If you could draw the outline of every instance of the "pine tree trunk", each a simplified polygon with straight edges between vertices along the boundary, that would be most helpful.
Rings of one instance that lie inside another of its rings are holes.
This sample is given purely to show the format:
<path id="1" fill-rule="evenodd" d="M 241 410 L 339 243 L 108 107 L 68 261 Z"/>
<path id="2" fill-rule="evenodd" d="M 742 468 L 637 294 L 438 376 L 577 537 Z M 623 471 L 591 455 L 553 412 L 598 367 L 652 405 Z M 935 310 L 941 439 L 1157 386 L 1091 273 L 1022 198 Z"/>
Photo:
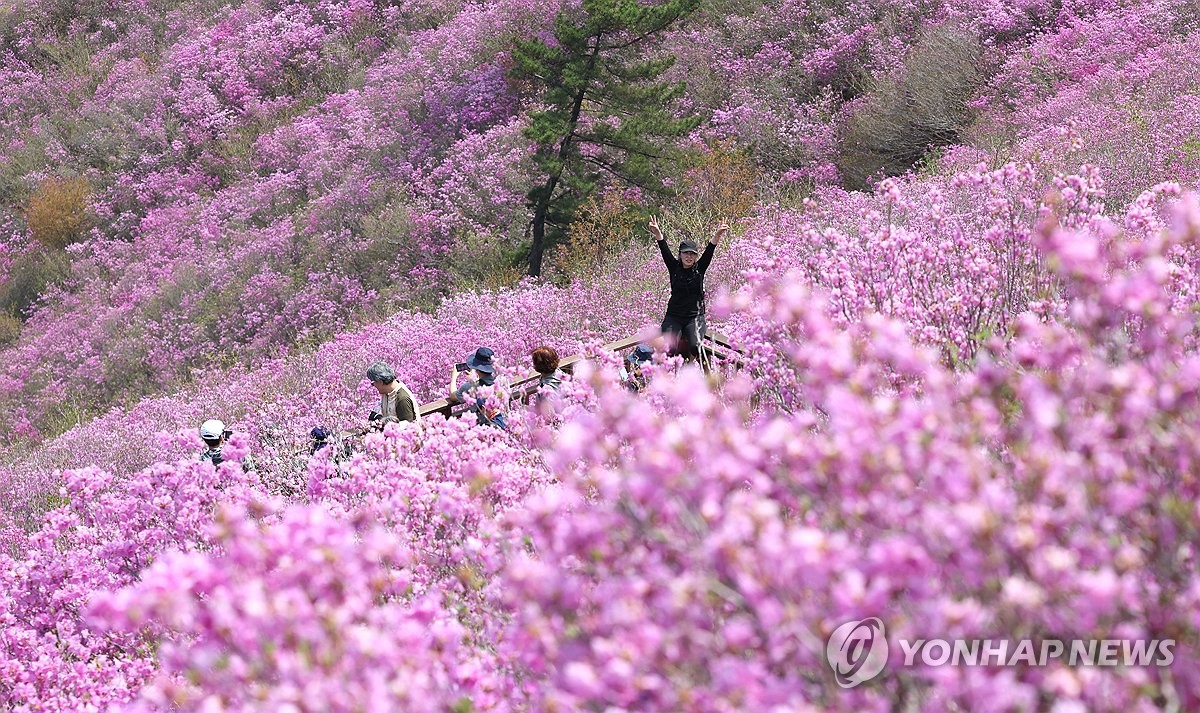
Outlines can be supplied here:
<path id="1" fill-rule="evenodd" d="M 588 85 L 586 84 L 575 93 L 567 126 L 567 132 L 558 148 L 558 168 L 548 179 L 534 208 L 533 227 L 533 237 L 530 255 L 528 275 L 534 277 L 540 276 L 545 246 L 545 224 L 563 168 L 568 161 L 576 127 L 579 122 L 583 104 L 588 91 Z M 600 43 L 604 33 L 598 33 L 591 41 L 586 74 L 590 77 L 595 75 L 600 49 Z"/>
<path id="2" fill-rule="evenodd" d="M 529 258 L 528 275 L 535 278 L 540 276 L 545 246 L 545 226 L 548 206 L 540 202 L 535 208 L 532 226 L 532 243 Z"/>

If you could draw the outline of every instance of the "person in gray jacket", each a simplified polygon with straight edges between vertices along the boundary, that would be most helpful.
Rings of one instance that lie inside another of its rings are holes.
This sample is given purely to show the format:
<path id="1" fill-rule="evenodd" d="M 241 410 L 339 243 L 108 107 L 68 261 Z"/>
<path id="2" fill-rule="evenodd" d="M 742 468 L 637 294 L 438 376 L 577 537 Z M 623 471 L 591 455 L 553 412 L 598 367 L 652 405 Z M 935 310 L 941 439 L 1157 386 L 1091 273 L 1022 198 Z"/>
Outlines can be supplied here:
<path id="1" fill-rule="evenodd" d="M 534 350 L 531 354 L 532 362 L 535 370 L 539 375 L 538 384 L 539 388 L 544 388 L 554 391 L 558 391 L 566 375 L 559 369 L 560 358 L 556 350 L 551 347 L 543 345 Z"/>

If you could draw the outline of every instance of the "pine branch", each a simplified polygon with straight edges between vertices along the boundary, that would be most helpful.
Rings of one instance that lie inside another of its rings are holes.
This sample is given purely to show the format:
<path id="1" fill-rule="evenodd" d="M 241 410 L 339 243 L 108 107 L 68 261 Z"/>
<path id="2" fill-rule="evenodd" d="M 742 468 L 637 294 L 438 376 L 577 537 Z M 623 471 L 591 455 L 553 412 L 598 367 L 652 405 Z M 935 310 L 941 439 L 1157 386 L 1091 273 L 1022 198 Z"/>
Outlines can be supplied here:
<path id="1" fill-rule="evenodd" d="M 651 185 L 621 171 L 619 167 L 601 160 L 596 157 L 584 157 L 582 161 L 594 165 L 622 181 L 634 185 L 634 186 L 653 193 L 657 193 L 661 192 L 662 188 Z"/>

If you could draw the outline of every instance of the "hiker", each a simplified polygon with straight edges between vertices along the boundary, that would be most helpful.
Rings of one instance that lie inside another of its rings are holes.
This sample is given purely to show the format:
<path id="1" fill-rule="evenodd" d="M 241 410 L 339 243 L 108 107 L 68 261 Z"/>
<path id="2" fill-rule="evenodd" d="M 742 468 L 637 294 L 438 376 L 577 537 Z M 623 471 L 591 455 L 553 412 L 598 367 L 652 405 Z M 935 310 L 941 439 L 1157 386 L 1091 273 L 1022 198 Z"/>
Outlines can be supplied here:
<path id="1" fill-rule="evenodd" d="M 353 454 L 353 450 L 351 438 L 364 435 L 370 429 L 350 430 L 344 430 L 336 433 L 322 426 L 317 426 L 310 430 L 310 447 L 309 458 L 314 456 L 329 447 L 330 459 L 335 463 L 340 463 L 350 458 Z"/>
<path id="2" fill-rule="evenodd" d="M 367 377 L 380 395 L 380 405 L 378 411 L 373 411 L 370 420 L 371 424 L 367 430 L 382 431 L 386 423 L 411 422 L 420 422 L 419 406 L 414 396 L 405 384 L 397 379 L 395 372 L 387 363 L 380 361 L 371 365 L 366 372 Z"/>
<path id="3" fill-rule="evenodd" d="M 669 335 L 672 344 L 668 355 L 681 355 L 689 359 L 698 356 L 705 330 L 704 317 L 704 276 L 710 264 L 717 244 L 729 229 L 724 224 L 720 225 L 705 247 L 703 255 L 699 254 L 697 244 L 688 238 L 679 244 L 678 258 L 670 252 L 656 218 L 651 217 L 647 228 L 657 242 L 669 273 L 671 293 L 661 328 L 662 334 Z"/>
<path id="4" fill-rule="evenodd" d="M 625 364 L 620 371 L 620 379 L 622 384 L 631 391 L 639 393 L 648 386 L 648 377 L 641 368 L 652 361 L 654 351 L 652 347 L 644 343 L 640 343 L 625 358 Z"/>
<path id="5" fill-rule="evenodd" d="M 210 461 L 214 466 L 218 466 L 225 460 L 222 451 L 233 431 L 226 428 L 222 421 L 215 419 L 208 419 L 200 426 L 200 436 L 205 445 L 205 449 L 200 456 L 200 461 Z M 251 457 L 247 454 L 241 461 L 243 470 L 248 472 L 256 469 Z"/>
<path id="6" fill-rule="evenodd" d="M 487 398 L 476 393 L 479 387 L 490 387 L 496 385 L 497 372 L 494 363 L 494 352 L 490 348 L 480 347 L 464 362 L 456 364 L 452 369 L 448 400 L 455 404 L 467 403 L 470 409 L 476 416 L 478 425 L 489 425 L 507 431 L 507 422 L 501 410 L 487 407 Z M 458 385 L 458 377 L 461 372 L 465 380 L 462 385 Z M 502 393 L 497 395 L 503 397 Z"/>
<path id="7" fill-rule="evenodd" d="M 535 370 L 539 375 L 538 384 L 539 390 L 544 388 L 554 391 L 558 391 L 566 375 L 559 369 L 560 358 L 556 350 L 551 347 L 543 345 L 534 350 L 531 354 L 532 363 Z"/>
<path id="8" fill-rule="evenodd" d="M 333 434 L 323 427 L 317 426 L 310 430 L 310 456 L 314 455 L 322 449 L 330 445 L 330 440 Z"/>

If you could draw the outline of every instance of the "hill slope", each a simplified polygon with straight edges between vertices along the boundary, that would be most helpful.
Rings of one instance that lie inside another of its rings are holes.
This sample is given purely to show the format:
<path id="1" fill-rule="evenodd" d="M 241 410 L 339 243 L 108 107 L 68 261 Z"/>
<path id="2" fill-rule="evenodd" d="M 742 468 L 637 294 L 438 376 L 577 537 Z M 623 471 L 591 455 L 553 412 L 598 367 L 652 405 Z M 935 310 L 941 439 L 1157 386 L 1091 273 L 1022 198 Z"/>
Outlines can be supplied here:
<path id="1" fill-rule="evenodd" d="M 753 140 L 754 110 L 715 109 L 708 130 L 734 129 L 770 185 L 714 261 L 712 319 L 745 348 L 747 367 L 714 380 L 667 362 L 655 366 L 651 391 L 635 397 L 616 384 L 613 357 L 596 354 L 552 405 L 514 412 L 509 434 L 442 419 L 373 436 L 348 464 L 299 455 L 311 425 L 352 425 L 374 400 L 362 370 L 385 357 L 423 399 L 440 395 L 452 364 L 482 342 L 496 349 L 510 373 L 543 341 L 567 353 L 656 323 L 664 301 L 663 270 L 650 246 L 624 235 L 606 255 L 574 264 L 574 282 L 455 292 L 431 310 L 330 318 L 330 334 L 293 353 L 292 335 L 246 347 L 278 308 L 221 312 L 240 346 L 189 352 L 195 359 L 246 358 L 248 364 L 153 370 L 155 396 L 106 413 L 27 450 L 9 451 L 0 511 L 0 701 L 15 709 L 133 706 L 142 708 L 504 710 L 1151 710 L 1200 706 L 1200 584 L 1196 578 L 1200 384 L 1195 306 L 1200 282 L 1200 167 L 1194 20 L 1185 3 L 1092 4 L 1058 10 L 890 6 L 897 24 L 866 30 L 867 4 L 813 19 L 803 39 L 789 34 L 779 5 L 741 7 L 745 25 L 713 16 L 680 32 L 694 47 L 748 67 L 702 101 L 753 94 L 769 106 L 776 88 L 811 125 L 780 120 L 774 139 L 838 130 L 823 163 L 791 158 L 773 168 Z M 155 290 L 146 276 L 208 263 L 182 217 L 207 214 L 213 238 L 237 235 L 210 262 L 251 275 L 237 292 L 284 300 L 285 249 L 302 231 L 278 227 L 300 214 L 317 226 L 360 205 L 338 191 L 360 179 L 332 168 L 299 202 L 271 202 L 296 190 L 297 169 L 258 172 L 201 195 L 147 208 L 137 248 L 111 246 L 128 290 Z M 913 51 L 858 97 L 832 97 L 837 68 L 887 56 L 889 26 L 908 48 L 951 19 L 984 40 L 972 124 L 914 175 L 882 181 L 867 193 L 826 184 L 871 154 L 869 118 L 918 98 Z M 267 37 L 302 9 L 357 8 L 431 26 L 377 55 L 411 58 L 424 40 L 458 52 L 491 30 L 481 18 L 529 21 L 536 8 L 265 4 L 159 13 L 144 23 L 196 22 L 238 38 Z M 1174 657 L 1118 668 L 1049 660 L 1045 666 L 920 666 L 897 659 L 898 639 L 1174 641 Z M 124 302 L 100 280 L 98 227 L 77 253 L 79 282 L 35 311 L 3 367 L 32 380 L 37 332 Z M 885 621 L 894 649 L 881 675 L 850 690 L 834 679 L 825 644 L 838 625 L 871 617 Z M 254 140 L 267 156 L 279 137 L 342 131 L 373 142 L 380 126 L 335 120 L 333 96 Z M 216 414 L 239 427 L 230 456 L 254 455 L 259 472 L 195 462 L 195 424 Z M 494 157 L 492 139 L 521 153 L 519 107 L 493 126 L 453 141 L 457 156 Z M 374 81 L 419 82 L 414 64 L 387 74 L 377 62 L 335 100 L 350 108 Z M 34 409 L 92 388 L 8 382 Z M 205 276 L 161 314 L 183 334 L 197 314 L 185 306 L 208 289 Z M 449 181 L 467 205 L 504 177 L 505 161 L 466 183 Z M 176 342 L 113 332 L 111 345 L 174 350 Z M 763 79 L 819 75 L 814 96 Z M 686 225 L 686 197 L 668 208 L 677 236 Z M 517 189 L 496 209 L 521 221 Z M 51 376 L 69 372 L 69 359 L 38 366 Z M 785 61 L 799 47 L 807 53 L 801 73 Z M 843 124 L 815 109 L 834 100 Z M 409 148 L 378 149 L 377 158 L 408 156 Z M 824 55 L 803 43 L 838 39 Z"/>
<path id="2" fill-rule="evenodd" d="M 8 312 L 0 336 L 0 431 L 8 442 L 53 435 L 114 405 L 157 392 L 162 383 L 200 378 L 191 370 L 235 363 L 256 364 L 405 308 L 428 309 L 443 295 L 504 274 L 525 245 L 524 192 L 536 182 L 522 129 L 538 95 L 508 75 L 508 48 L 528 27 L 548 27 L 557 3 L 373 3 L 369 2 L 77 3 L 35 0 L 0 16 L 6 107 L 0 142 L 0 313 Z M 967 102 L 986 79 L 1016 60 L 991 99 L 1025 106 L 1032 73 L 1051 85 L 1095 64 L 1029 41 L 1048 29 L 1070 28 L 1065 37 L 1113 33 L 1135 21 L 1146 27 L 1134 48 L 1170 36 L 1187 3 L 1026 3 L 1021 7 L 949 2 L 799 3 L 794 2 L 708 4 L 658 43 L 661 52 L 678 57 L 672 76 L 689 86 L 681 108 L 704 119 L 692 141 L 692 164 L 704 161 L 701 146 L 717 141 L 750 160 L 765 199 L 843 182 L 857 185 L 877 169 L 902 170 L 933 146 L 953 141 L 975 113 Z M 72 400 L 64 373 L 87 384 L 88 398 Z"/>

